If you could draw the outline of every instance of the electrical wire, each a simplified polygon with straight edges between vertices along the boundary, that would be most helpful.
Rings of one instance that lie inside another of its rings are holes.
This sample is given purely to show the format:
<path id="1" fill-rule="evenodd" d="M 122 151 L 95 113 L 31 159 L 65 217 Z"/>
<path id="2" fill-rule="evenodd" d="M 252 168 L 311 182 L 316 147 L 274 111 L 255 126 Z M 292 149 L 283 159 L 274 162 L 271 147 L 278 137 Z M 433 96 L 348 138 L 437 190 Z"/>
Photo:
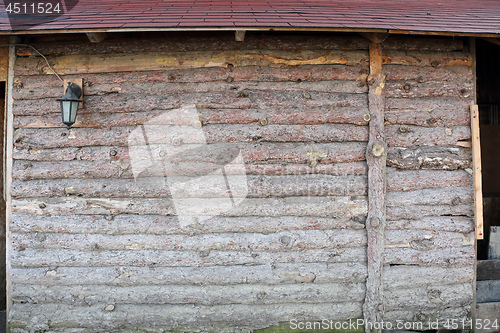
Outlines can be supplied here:
<path id="1" fill-rule="evenodd" d="M 45 60 L 46 63 L 49 68 L 56 76 L 61 82 L 65 82 L 64 81 L 55 71 L 51 66 L 48 61 L 46 57 L 39 51 L 33 46 L 29 44 L 1 44 L 0 47 L 5 46 L 26 46 L 31 48 L 32 49 Z"/>

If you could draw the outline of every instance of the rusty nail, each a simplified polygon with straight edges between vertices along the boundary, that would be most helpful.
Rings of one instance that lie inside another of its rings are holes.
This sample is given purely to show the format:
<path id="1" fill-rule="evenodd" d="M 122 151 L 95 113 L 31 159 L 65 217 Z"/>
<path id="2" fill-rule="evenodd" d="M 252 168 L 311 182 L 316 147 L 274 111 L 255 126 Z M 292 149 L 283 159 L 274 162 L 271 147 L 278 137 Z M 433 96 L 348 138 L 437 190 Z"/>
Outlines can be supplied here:
<path id="1" fill-rule="evenodd" d="M 375 157 L 379 157 L 382 156 L 385 150 L 383 146 L 379 144 L 375 144 L 372 149 L 372 153 Z"/>
<path id="2" fill-rule="evenodd" d="M 366 122 L 369 122 L 371 120 L 371 116 L 370 114 L 366 114 L 363 116 L 363 120 Z"/>
<path id="3" fill-rule="evenodd" d="M 266 118 L 262 118 L 260 121 L 260 123 L 262 126 L 266 126 L 268 123 L 267 119 Z"/>

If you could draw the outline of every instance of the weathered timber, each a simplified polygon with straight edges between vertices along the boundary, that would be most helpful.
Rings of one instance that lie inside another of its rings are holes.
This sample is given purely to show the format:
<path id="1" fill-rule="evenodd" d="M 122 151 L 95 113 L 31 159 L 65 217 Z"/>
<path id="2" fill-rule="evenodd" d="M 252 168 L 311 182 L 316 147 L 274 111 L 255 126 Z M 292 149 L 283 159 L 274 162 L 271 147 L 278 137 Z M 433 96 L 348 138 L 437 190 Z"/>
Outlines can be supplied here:
<path id="1" fill-rule="evenodd" d="M 87 36 L 89 40 L 93 43 L 99 43 L 106 39 L 108 35 L 107 34 L 106 32 L 97 32 L 93 33 L 86 33 Z"/>
<path id="2" fill-rule="evenodd" d="M 273 67 L 307 65 L 336 65 L 340 64 L 357 66 L 369 64 L 365 52 L 359 51 L 346 52 L 337 50 L 296 50 L 293 54 L 286 50 L 268 50 L 228 50 L 212 51 L 209 56 L 207 52 L 199 51 L 144 52 L 116 54 L 111 54 L 105 57 L 97 54 L 73 55 L 64 55 L 56 57 L 51 57 L 50 62 L 54 70 L 61 75 L 96 73 L 109 73 L 133 71 L 141 71 L 209 67 L 220 67 L 225 68 L 230 64 L 236 67 L 241 66 L 266 66 Z M 53 74 L 43 59 L 37 58 L 18 58 L 16 65 L 16 73 L 20 75 Z M 448 59 L 448 63 L 464 64 L 464 56 L 455 55 L 452 59 Z M 401 61 L 396 54 L 394 56 L 396 62 Z M 438 54 L 438 59 L 443 60 Z"/>
<path id="3" fill-rule="evenodd" d="M 430 309 L 457 308 L 470 305 L 473 297 L 473 293 L 472 282 L 467 283 L 446 285 L 444 286 L 427 286 L 427 287 L 387 290 L 384 295 L 384 300 L 387 311 L 391 311 L 403 309 L 408 310 L 416 310 L 420 311 Z"/>
<path id="4" fill-rule="evenodd" d="M 463 111 L 469 112 L 469 106 L 472 101 L 472 98 L 432 97 L 432 98 L 421 97 L 423 98 L 386 98 L 385 106 L 387 111 L 393 110 L 397 110 L 401 111 L 405 110 L 414 111 L 425 111 L 442 110 Z"/>
<path id="5" fill-rule="evenodd" d="M 361 230 L 338 229 L 329 231 L 325 230 L 291 231 L 264 234 L 254 233 L 218 233 L 198 235 L 145 235 L 140 233 L 132 235 L 69 234 L 63 233 L 13 233 L 11 237 L 15 245 L 13 247 L 17 249 L 25 248 L 36 249 L 68 249 L 86 251 L 91 251 L 97 249 L 101 251 L 128 250 L 141 250 L 145 249 L 178 251 L 209 251 L 213 250 L 228 251 L 255 251 L 260 252 L 265 251 L 274 252 L 299 251 L 305 249 L 320 249 L 354 247 L 366 246 L 366 231 Z M 449 238 L 458 240 L 457 244 L 461 244 L 463 239 L 453 238 L 459 236 L 452 234 Z M 442 239 L 447 242 L 446 236 L 436 236 Z"/>
<path id="6" fill-rule="evenodd" d="M 236 265 L 258 265 L 278 263 L 337 263 L 360 262 L 366 261 L 366 247 L 347 247 L 349 248 L 335 249 L 305 250 L 289 252 L 265 252 L 237 251 L 227 251 L 211 250 L 206 257 L 206 252 L 145 250 L 138 251 L 134 250 L 116 251 L 82 251 L 62 249 L 33 249 L 13 250 L 11 257 L 12 267 L 53 267 L 57 266 L 72 267 L 130 266 L 150 267 L 155 266 L 181 267 L 188 266 L 198 267 Z M 468 262 L 473 259 L 461 259 L 465 255 L 460 254 L 455 261 L 459 264 L 461 260 Z M 443 254 L 439 257 L 433 258 L 430 264 L 434 264 L 447 254 Z"/>
<path id="7" fill-rule="evenodd" d="M 430 66 L 434 67 L 443 66 L 472 66 L 472 57 L 469 53 L 457 52 L 420 52 L 414 51 L 410 52 L 406 51 L 396 51 L 388 50 L 383 56 L 383 65 L 395 65 L 418 66 Z"/>
<path id="8" fill-rule="evenodd" d="M 435 96 L 444 97 L 449 97 L 447 96 L 465 98 L 472 96 L 474 87 L 473 82 L 457 81 L 445 82 L 447 81 L 429 81 L 421 83 L 417 81 L 406 79 L 408 80 L 388 81 L 386 84 L 386 90 L 387 98 L 404 98 L 437 97 Z"/>
<path id="9" fill-rule="evenodd" d="M 103 84 L 99 85 L 95 84 L 84 88 L 85 96 L 100 96 L 110 94 L 116 94 L 120 96 L 129 96 L 139 94 L 174 94 L 194 92 L 203 93 L 233 93 L 236 88 L 239 91 L 247 90 L 280 91 L 294 91 L 307 92 L 311 94 L 319 92 L 363 94 L 368 91 L 365 83 L 358 81 L 350 81 L 342 80 L 310 82 L 303 80 L 299 83 L 295 81 L 289 82 L 256 82 L 240 81 L 236 83 L 226 81 L 230 80 L 226 78 L 223 82 L 206 82 L 182 83 L 157 81 L 144 83 L 132 82 Z M 38 87 L 17 89 L 14 98 L 17 100 L 26 100 L 48 98 L 59 98 L 61 94 L 60 87 L 56 86 L 52 87 Z M 431 94 L 426 89 L 440 96 L 444 94 L 440 92 L 437 88 L 429 84 L 424 84 L 421 88 L 414 83 L 416 94 Z M 399 91 L 399 85 L 395 85 L 394 91 L 394 96 L 400 96 Z M 453 88 L 450 83 L 450 87 L 446 87 L 447 91 Z"/>
<path id="10" fill-rule="evenodd" d="M 472 69 L 470 66 L 462 66 L 430 67 L 422 66 L 417 67 L 415 66 L 393 65 L 388 65 L 383 67 L 386 74 L 388 83 L 394 80 L 412 80 L 420 83 L 424 83 L 430 81 L 441 81 L 445 82 L 454 81 L 459 81 L 468 80 L 465 82 L 473 82 Z"/>
<path id="11" fill-rule="evenodd" d="M 434 128 L 435 127 L 442 127 L 465 126 L 470 125 L 469 113 L 464 110 L 441 110 L 425 111 L 421 112 L 417 111 L 401 110 L 392 110 L 385 113 L 386 124 L 398 125 L 411 125 Z"/>
<path id="12" fill-rule="evenodd" d="M 196 198 L 180 199 L 176 202 L 185 205 L 192 205 L 193 209 L 191 213 L 194 216 L 212 216 L 216 215 L 229 216 L 307 216 L 341 218 L 367 214 L 367 202 L 366 197 L 361 196 L 345 197 L 339 196 L 337 197 L 299 197 L 277 198 L 246 199 L 232 209 L 221 215 L 220 209 L 213 205 L 213 199 L 202 199 Z M 172 201 L 167 199 L 114 199 L 67 197 L 65 198 L 39 198 L 20 200 L 13 200 L 12 207 L 12 212 L 27 214 L 53 215 L 88 214 L 143 214 L 166 215 L 176 215 L 175 207 Z"/>
<path id="13" fill-rule="evenodd" d="M 12 214 L 11 227 L 12 232 L 27 233 L 32 232 L 47 233 L 92 234 L 122 235 L 131 234 L 151 234 L 155 235 L 184 234 L 193 235 L 197 234 L 230 232 L 237 233 L 261 233 L 265 234 L 293 230 L 320 230 L 347 229 L 358 230 L 365 228 L 363 215 L 347 218 L 334 219 L 330 218 L 284 216 L 276 217 L 227 217 L 215 216 L 197 224 L 187 225 L 179 225 L 177 218 L 173 216 L 145 215 L 116 215 L 112 217 L 105 215 L 83 215 L 51 216 L 19 214 Z"/>
<path id="14" fill-rule="evenodd" d="M 345 320 L 353 317 L 357 318 L 361 316 L 361 303 L 330 303 L 312 304 L 307 307 L 297 304 L 250 305 L 191 306 L 175 305 L 170 306 L 158 305 L 137 305 L 129 304 L 117 305 L 115 310 L 110 312 L 103 310 L 104 306 L 100 304 L 91 306 L 70 306 L 62 304 L 22 304 L 16 303 L 12 308 L 10 324 L 13 328 L 18 327 L 49 327 L 49 323 L 44 314 L 51 313 L 50 327 L 58 327 L 63 329 L 76 328 L 89 332 L 105 329 L 113 329 L 116 325 L 127 321 L 129 329 L 137 331 L 165 328 L 176 329 L 180 322 L 184 323 L 183 329 L 190 330 L 196 330 L 202 326 L 213 331 L 221 332 L 226 330 L 228 316 L 234 318 L 231 322 L 231 327 L 237 326 L 243 329 L 255 329 L 268 327 L 270 323 L 276 323 L 280 321 L 288 321 L 292 319 L 303 320 L 322 320 L 324 316 L 341 320 Z"/>
<path id="15" fill-rule="evenodd" d="M 431 38 L 413 37 L 413 35 L 410 39 L 408 35 L 403 36 L 393 35 L 388 36 L 383 43 L 383 50 L 395 50 L 418 51 L 462 51 L 464 42 L 460 39 L 450 38 L 443 38 L 435 37 Z"/>
<path id="16" fill-rule="evenodd" d="M 18 283 L 36 285 L 69 285 L 73 286 L 84 285 L 115 285 L 124 286 L 147 285 L 226 285 L 249 284 L 270 285 L 304 283 L 326 284 L 333 283 L 363 283 L 366 278 L 366 264 L 358 262 L 349 263 L 282 263 L 247 266 L 240 265 L 236 266 L 188 267 L 118 267 L 71 267 L 43 268 L 12 268 L 12 279 Z"/>
<path id="17" fill-rule="evenodd" d="M 443 205 L 429 205 L 426 204 L 422 205 L 418 205 L 396 206 L 387 208 L 387 220 L 401 220 L 405 219 L 414 220 L 418 220 L 423 217 L 434 216 L 450 216 L 473 217 L 473 209 L 470 204 L 465 204 L 451 205 L 447 204 Z"/>
<path id="18" fill-rule="evenodd" d="M 447 308 L 443 307 L 436 309 L 408 310 L 402 309 L 390 311 L 387 311 L 384 318 L 386 322 L 392 322 L 395 326 L 397 322 L 408 322 L 413 324 L 412 329 L 417 330 L 429 330 L 437 328 L 429 325 L 429 322 L 433 324 L 437 322 L 439 329 L 445 329 L 447 322 L 454 320 L 460 324 L 463 322 L 466 328 L 471 319 L 471 305 L 467 305 L 460 307 L 451 307 Z"/>
<path id="19" fill-rule="evenodd" d="M 130 95 L 112 94 L 101 96 L 86 96 L 85 101 L 85 107 L 81 113 L 116 112 L 143 112 L 155 110 L 166 110 L 177 109 L 189 105 L 195 105 L 202 108 L 231 109 L 282 108 L 296 108 L 300 104 L 303 108 L 324 107 L 367 107 L 366 94 L 329 93 L 318 92 L 307 95 L 300 91 L 277 91 L 252 90 L 244 91 L 234 90 L 229 92 L 199 93 L 195 92 L 187 93 L 171 93 L 163 95 L 151 94 Z M 47 98 L 36 100 L 14 100 L 14 116 L 23 115 L 40 115 L 57 113 L 60 107 L 54 99 Z"/>
<path id="20" fill-rule="evenodd" d="M 477 263 L 477 279 L 478 281 L 487 280 L 500 280 L 500 259 L 495 259 L 497 260 L 478 260 Z"/>
<path id="21" fill-rule="evenodd" d="M 48 182 L 44 180 L 22 181 L 14 180 L 11 187 L 12 197 L 16 199 L 34 197 L 61 197 L 67 195 L 76 195 L 82 197 L 125 198 L 167 198 L 173 196 L 167 183 L 174 184 L 178 182 L 193 180 L 185 177 L 168 177 L 168 183 L 165 177 L 145 177 L 138 179 L 59 179 Z M 246 198 L 271 197 L 307 196 L 367 195 L 366 176 L 337 176 L 317 174 L 304 174 L 302 175 L 276 176 L 248 175 L 245 180 L 241 181 L 241 175 L 227 175 L 228 182 L 235 178 L 234 182 L 243 190 L 248 191 Z M 196 184 L 196 195 L 201 198 L 227 197 L 226 191 L 221 192 L 220 188 L 214 186 L 221 176 L 205 176 L 203 182 Z M 193 193 L 176 193 L 176 198 L 189 197 Z"/>
<path id="22" fill-rule="evenodd" d="M 369 140 L 367 148 L 366 157 L 368 168 L 368 213 L 366 225 L 367 235 L 367 261 L 368 275 L 366 283 L 366 295 L 363 307 L 363 315 L 365 322 L 381 322 L 383 318 L 383 290 L 382 279 L 383 257 L 386 202 L 386 166 L 387 146 L 384 131 L 384 98 L 385 76 L 382 71 L 382 49 L 380 44 L 371 42 L 369 50 L 370 56 L 370 74 L 368 78 L 369 88 L 368 96 L 370 117 L 369 132 Z M 382 330 L 365 327 L 365 333 L 378 332 Z"/>
<path id="23" fill-rule="evenodd" d="M 443 216 L 429 216 L 416 219 L 418 220 L 405 219 L 394 221 L 387 221 L 387 229 L 402 230 L 430 230 L 447 231 L 463 233 L 464 234 L 472 232 L 474 228 L 473 220 L 468 217 L 463 217 L 457 216 L 453 217 Z"/>
<path id="24" fill-rule="evenodd" d="M 466 148 L 454 145 L 442 146 L 414 146 L 405 148 L 399 147 L 390 148 L 388 154 L 387 161 L 387 165 L 393 167 L 400 169 L 423 169 L 446 170 L 453 170 L 470 168 L 472 163 L 471 154 L 471 150 Z"/>
<path id="25" fill-rule="evenodd" d="M 478 324 L 480 319 L 482 324 L 483 322 L 482 328 L 474 330 L 478 333 L 485 333 L 490 332 L 497 329 L 496 323 L 500 322 L 500 302 L 494 302 L 492 303 L 481 303 L 476 305 L 476 319 Z M 489 325 L 484 326 L 485 321 Z"/>
<path id="26" fill-rule="evenodd" d="M 77 290 L 73 287 L 57 286 L 45 286 L 42 290 L 34 289 L 32 285 L 16 284 L 13 289 L 12 296 L 14 302 L 33 303 L 37 304 L 52 303 L 76 305 L 114 304 L 118 306 L 122 304 L 143 304 L 152 305 L 161 304 L 165 305 L 184 304 L 209 305 L 240 304 L 265 304 L 288 303 L 313 304 L 343 302 L 361 302 L 365 296 L 364 283 L 324 284 L 315 284 L 291 284 L 267 286 L 263 285 L 238 285 L 222 286 L 164 285 L 150 286 L 142 285 L 127 287 L 110 286 L 82 285 Z M 443 305 L 449 302 L 443 301 Z"/>
<path id="27" fill-rule="evenodd" d="M 483 217 L 483 205 L 482 172 L 481 147 L 480 140 L 480 131 L 479 110 L 478 105 L 471 105 L 470 109 L 471 113 L 471 126 L 472 148 L 472 158 L 474 201 L 474 214 L 476 230 L 476 239 L 480 240 L 484 238 Z M 491 259 L 497 259 L 496 257 Z"/>
<path id="28" fill-rule="evenodd" d="M 473 265 L 475 258 L 475 251 L 473 246 L 464 246 L 460 247 L 453 247 L 425 250 L 419 250 L 405 247 L 403 248 L 386 248 L 384 251 L 384 263 L 391 265 L 409 265 L 432 266 L 455 267 L 464 267 Z"/>
<path id="29" fill-rule="evenodd" d="M 461 140 L 466 140 L 471 138 L 470 126 L 460 126 L 438 127 L 431 128 L 427 127 L 414 126 L 386 125 L 387 144 L 392 147 L 402 147 L 440 145 L 452 145 Z"/>
<path id="30" fill-rule="evenodd" d="M 387 168 L 387 190 L 391 192 L 402 191 L 411 191 L 429 188 L 440 188 L 466 186 L 472 186 L 472 176 L 463 170 L 403 170 L 392 168 Z"/>
<path id="31" fill-rule="evenodd" d="M 473 267 L 435 267 L 399 265 L 394 266 L 385 266 L 383 278 L 384 280 L 384 290 L 391 290 L 402 289 L 404 290 L 409 287 L 416 288 L 435 286 L 444 286 L 454 284 L 472 283 L 474 272 Z"/>
<path id="32" fill-rule="evenodd" d="M 446 204 L 450 205 L 471 204 L 473 203 L 473 190 L 470 186 L 465 188 L 465 187 L 441 188 L 435 189 L 431 188 L 412 191 L 400 192 L 387 192 L 387 207 L 394 207 L 414 205 L 442 205 Z"/>
<path id="33" fill-rule="evenodd" d="M 472 233 L 464 233 L 430 230 L 387 230 L 385 236 L 385 248 L 410 248 L 423 251 L 432 249 L 449 247 L 472 246 L 474 245 L 474 239 Z"/>
<path id="34" fill-rule="evenodd" d="M 500 302 L 500 279 L 498 280 L 491 280 L 477 281 L 477 285 L 476 302 L 481 303 Z"/>
<path id="35" fill-rule="evenodd" d="M 366 108 L 360 107 L 355 108 L 349 107 L 325 107 L 318 108 L 314 107 L 305 109 L 299 108 L 273 109 L 250 109 L 246 110 L 232 109 L 215 109 L 197 108 L 202 124 L 258 124 L 264 117 L 269 124 L 280 125 L 296 125 L 345 124 L 368 125 L 363 116 L 369 112 Z M 174 125 L 174 118 L 165 116 L 170 111 L 162 110 L 156 110 L 147 112 L 105 113 L 79 113 L 76 122 L 72 127 L 103 128 L 121 126 L 139 125 L 154 121 L 155 124 Z M 35 116 L 17 116 L 14 121 L 14 128 L 29 127 L 39 128 L 54 127 L 61 127 L 61 112 Z M 445 110 L 444 114 L 431 114 L 421 122 L 426 124 L 425 120 L 433 116 L 438 118 L 441 125 L 441 120 L 452 113 Z M 454 120 L 455 125 L 465 125 L 458 120 Z M 415 116 L 416 120 L 426 116 Z"/>
<path id="36" fill-rule="evenodd" d="M 244 142 L 306 142 L 310 141 L 317 142 L 331 142 L 368 141 L 368 130 L 366 126 L 361 126 L 345 124 L 301 125 L 271 125 L 263 126 L 255 124 L 214 125 L 205 125 L 199 133 L 191 126 L 155 125 L 145 125 L 149 145 L 162 144 L 175 145 L 174 138 L 181 140 L 178 145 L 192 144 Z M 73 128 L 69 130 L 65 128 L 36 129 L 32 128 L 23 128 L 15 131 L 15 146 L 22 148 L 44 149 L 61 147 L 106 146 L 121 146 L 138 145 L 134 141 L 130 141 L 134 136 L 133 132 L 142 128 L 139 126 L 128 126 L 97 129 L 93 128 Z"/>

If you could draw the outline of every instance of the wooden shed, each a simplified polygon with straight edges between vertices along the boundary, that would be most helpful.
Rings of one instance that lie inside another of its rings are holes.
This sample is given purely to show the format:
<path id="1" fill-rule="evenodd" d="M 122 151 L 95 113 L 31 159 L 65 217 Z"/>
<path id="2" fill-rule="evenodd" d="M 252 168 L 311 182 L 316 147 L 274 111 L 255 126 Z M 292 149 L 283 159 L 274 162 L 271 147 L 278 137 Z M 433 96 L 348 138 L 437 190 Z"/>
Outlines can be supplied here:
<path id="1" fill-rule="evenodd" d="M 0 96 L 5 102 L 2 152 L 6 237 L 5 286 L 8 328 L 13 332 L 287 332 L 471 330 L 500 331 L 500 254 L 495 242 L 500 207 L 498 106 L 500 102 L 500 5 L 497 1 L 295 0 L 188 1 L 70 0 L 42 2 L 43 15 L 31 11 L 31 3 L 15 8 L 5 0 L 0 23 Z M 76 121 L 69 129 L 62 123 L 59 101 L 71 81 L 84 91 Z M 476 281 L 476 265 L 482 272 L 484 281 Z M 477 294 L 476 284 L 487 288 Z"/>

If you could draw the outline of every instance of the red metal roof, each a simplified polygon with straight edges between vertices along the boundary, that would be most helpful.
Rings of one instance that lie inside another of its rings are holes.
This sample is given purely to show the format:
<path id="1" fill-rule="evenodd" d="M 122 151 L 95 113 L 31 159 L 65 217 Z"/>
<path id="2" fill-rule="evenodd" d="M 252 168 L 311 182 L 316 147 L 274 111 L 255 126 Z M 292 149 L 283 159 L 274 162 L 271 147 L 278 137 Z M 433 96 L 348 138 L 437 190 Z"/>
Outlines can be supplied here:
<path id="1" fill-rule="evenodd" d="M 142 29 L 184 28 L 188 29 L 203 28 L 260 28 L 293 29 L 306 28 L 377 29 L 464 33 L 500 33 L 500 0 L 232 0 L 79 0 L 73 0 L 74 7 L 59 16 L 19 15 L 15 18 L 6 16 L 5 7 L 0 5 L 0 30 L 7 31 L 15 30 L 92 29 L 107 28 L 111 30 L 133 28 Z M 70 7 L 71 0 L 65 0 L 66 5 Z M 4 5 L 13 0 L 4 0 Z"/>

